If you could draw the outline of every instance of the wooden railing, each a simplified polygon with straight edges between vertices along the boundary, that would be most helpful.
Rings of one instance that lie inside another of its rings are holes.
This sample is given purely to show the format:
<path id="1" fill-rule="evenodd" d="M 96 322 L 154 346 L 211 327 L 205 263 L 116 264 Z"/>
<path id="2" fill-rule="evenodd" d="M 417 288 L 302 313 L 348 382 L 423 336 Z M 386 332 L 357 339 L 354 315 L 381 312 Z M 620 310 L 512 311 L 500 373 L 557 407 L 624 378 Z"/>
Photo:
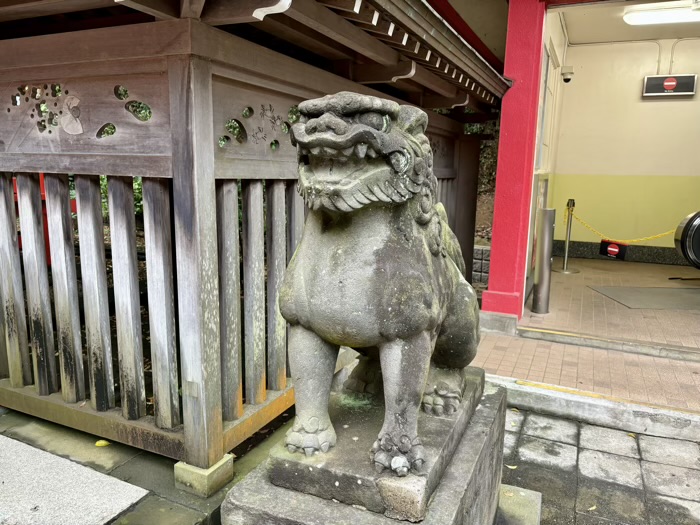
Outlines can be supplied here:
<path id="1" fill-rule="evenodd" d="M 71 213 L 69 175 L 45 174 L 46 203 L 51 265 L 47 262 L 38 174 L 0 174 L 0 313 L 0 376 L 15 393 L 52 401 L 38 410 L 38 415 L 64 423 L 71 418 L 75 427 L 184 460 L 182 402 L 183 383 L 178 362 L 187 358 L 188 349 L 178 343 L 177 301 L 189 300 L 187 294 L 178 294 L 173 261 L 178 249 L 174 244 L 170 181 L 162 178 L 142 178 L 143 215 L 142 246 L 138 246 L 132 177 L 107 177 L 108 203 L 104 211 L 99 176 L 75 175 L 73 184 L 77 206 L 76 222 Z M 221 419 L 227 451 L 268 422 L 271 414 L 255 417 L 271 398 L 277 401 L 276 411 L 284 410 L 293 402 L 286 375 L 286 324 L 277 307 L 277 296 L 288 258 L 299 239 L 303 208 L 290 180 L 225 180 L 216 181 L 216 200 L 210 204 L 217 216 L 221 358 L 220 369 L 210 371 L 221 384 Z M 109 429 L 87 416 L 110 413 Z M 73 412 L 53 414 L 60 392 L 62 404 Z M 19 222 L 15 213 L 13 175 L 17 183 Z M 243 429 L 235 429 L 238 420 L 247 421 Z"/>

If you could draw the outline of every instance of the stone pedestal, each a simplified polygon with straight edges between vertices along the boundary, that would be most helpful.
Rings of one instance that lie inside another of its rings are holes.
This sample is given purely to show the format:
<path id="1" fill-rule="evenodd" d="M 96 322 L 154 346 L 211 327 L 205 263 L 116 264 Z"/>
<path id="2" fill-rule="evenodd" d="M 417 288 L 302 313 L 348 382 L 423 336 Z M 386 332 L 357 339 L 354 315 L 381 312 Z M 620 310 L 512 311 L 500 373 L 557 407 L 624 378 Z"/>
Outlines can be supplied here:
<path id="1" fill-rule="evenodd" d="M 461 434 L 443 432 L 444 436 L 434 436 L 433 450 L 446 447 L 454 450 L 441 467 L 439 457 L 434 455 L 423 476 L 410 475 L 402 479 L 368 473 L 362 463 L 369 463 L 368 446 L 361 457 L 354 456 L 354 474 L 344 469 L 342 461 L 329 457 L 327 463 L 320 454 L 307 459 L 299 455 L 292 458 L 279 450 L 272 455 L 269 465 L 262 465 L 230 491 L 222 507 L 222 524 L 227 525 L 287 525 L 291 524 L 328 525 L 395 525 L 399 522 L 391 516 L 403 515 L 405 519 L 420 519 L 411 515 L 416 507 L 416 494 L 427 494 L 423 500 L 428 502 L 422 521 L 425 525 L 486 525 L 494 523 L 497 511 L 501 476 L 506 400 L 505 389 L 486 386 L 478 404 Z M 347 437 L 357 443 L 361 436 L 352 433 L 352 425 L 359 425 L 361 417 L 348 420 Z M 279 487 L 270 481 L 270 475 L 278 482 L 294 489 Z M 431 481 L 431 472 L 442 470 L 442 475 Z M 382 489 L 383 479 L 390 479 L 388 491 Z M 406 497 L 406 507 L 401 505 L 401 493 Z M 285 461 L 290 472 L 283 474 L 279 469 L 285 468 Z M 459 425 L 458 417 L 450 423 L 453 427 Z M 336 429 L 344 425 L 336 422 Z M 342 446 L 339 439 L 337 450 Z"/>

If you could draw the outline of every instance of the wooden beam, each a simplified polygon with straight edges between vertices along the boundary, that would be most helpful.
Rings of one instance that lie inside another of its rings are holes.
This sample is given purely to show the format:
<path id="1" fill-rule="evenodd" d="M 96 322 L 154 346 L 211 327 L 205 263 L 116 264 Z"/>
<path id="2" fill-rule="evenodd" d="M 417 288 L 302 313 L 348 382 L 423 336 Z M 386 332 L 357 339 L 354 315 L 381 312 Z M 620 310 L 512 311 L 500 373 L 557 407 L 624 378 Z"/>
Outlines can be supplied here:
<path id="1" fill-rule="evenodd" d="M 384 35 L 378 34 L 376 38 L 387 43 L 393 47 L 395 46 L 400 49 L 407 44 L 409 38 L 409 34 L 398 26 L 395 26 L 394 31 L 390 34 L 386 34 Z"/>
<path id="2" fill-rule="evenodd" d="M 343 12 L 339 14 L 347 20 L 358 23 L 376 26 L 380 19 L 380 12 L 374 8 L 365 3 L 362 3 L 359 12 Z"/>
<path id="3" fill-rule="evenodd" d="M 441 78 L 419 65 L 418 65 L 414 76 L 412 80 L 442 96 L 447 97 L 453 97 L 457 95 L 457 88 L 449 82 Z"/>
<path id="4" fill-rule="evenodd" d="M 0 22 L 5 21 L 17 20 L 73 12 L 94 9 L 109 7 L 114 5 L 114 0 L 7 0 L 0 2 Z"/>
<path id="5" fill-rule="evenodd" d="M 290 6 L 293 0 L 208 0 L 205 5 L 202 13 L 201 20 L 206 23 L 213 26 L 237 24 L 242 23 L 257 22 L 261 21 L 268 15 L 286 12 Z"/>
<path id="6" fill-rule="evenodd" d="M 294 0 L 286 14 L 295 20 L 327 36 L 345 46 L 383 65 L 394 65 L 399 62 L 400 54 L 383 43 L 372 37 L 362 30 L 329 9 L 317 3 L 313 0 Z"/>
<path id="7" fill-rule="evenodd" d="M 125 6 L 152 16 L 159 20 L 176 19 L 180 17 L 180 7 L 177 0 L 114 0 L 117 4 Z"/>
<path id="8" fill-rule="evenodd" d="M 462 123 L 478 124 L 496 120 L 499 118 L 499 113 L 495 112 L 491 113 L 465 113 L 463 108 L 459 107 L 451 111 L 447 116 L 452 119 Z"/>
<path id="9" fill-rule="evenodd" d="M 365 65 L 360 65 L 354 64 L 352 78 L 356 82 L 362 84 L 393 83 L 401 79 L 411 78 L 415 75 L 417 64 L 413 61 L 403 61 L 393 66 L 385 66 L 377 64 Z"/>
<path id="10" fill-rule="evenodd" d="M 454 97 L 448 97 L 428 95 L 424 96 L 423 99 L 422 107 L 426 109 L 453 108 L 460 106 L 465 106 L 469 103 L 470 95 L 464 92 L 460 92 Z"/>
<path id="11" fill-rule="evenodd" d="M 256 23 L 255 27 L 265 32 L 278 37 L 320 56 L 333 60 L 349 60 L 353 58 L 354 53 L 347 51 L 329 38 L 314 31 L 284 15 L 267 16 L 263 21 Z"/>
<path id="12" fill-rule="evenodd" d="M 180 18 L 187 18 L 200 19 L 206 0 L 180 0 Z"/>
<path id="13" fill-rule="evenodd" d="M 329 8 L 340 11 L 344 11 L 354 13 L 359 13 L 363 2 L 363 0 L 318 0 L 318 4 L 319 3 Z"/>

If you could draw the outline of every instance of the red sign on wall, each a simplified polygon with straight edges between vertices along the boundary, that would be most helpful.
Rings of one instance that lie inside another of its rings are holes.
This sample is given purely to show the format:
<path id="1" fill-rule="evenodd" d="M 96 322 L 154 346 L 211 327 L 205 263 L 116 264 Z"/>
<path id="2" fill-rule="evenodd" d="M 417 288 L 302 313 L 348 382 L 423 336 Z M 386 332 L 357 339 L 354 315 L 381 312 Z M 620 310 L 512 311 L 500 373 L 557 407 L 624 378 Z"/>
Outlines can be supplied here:
<path id="1" fill-rule="evenodd" d="M 678 83 L 676 79 L 672 77 L 668 77 L 670 78 L 665 79 L 663 83 L 663 87 L 668 91 L 669 90 L 674 90 L 677 86 Z"/>
<path id="2" fill-rule="evenodd" d="M 624 260 L 626 253 L 627 245 L 607 240 L 602 240 L 599 253 L 610 258 L 616 258 L 614 259 Z"/>

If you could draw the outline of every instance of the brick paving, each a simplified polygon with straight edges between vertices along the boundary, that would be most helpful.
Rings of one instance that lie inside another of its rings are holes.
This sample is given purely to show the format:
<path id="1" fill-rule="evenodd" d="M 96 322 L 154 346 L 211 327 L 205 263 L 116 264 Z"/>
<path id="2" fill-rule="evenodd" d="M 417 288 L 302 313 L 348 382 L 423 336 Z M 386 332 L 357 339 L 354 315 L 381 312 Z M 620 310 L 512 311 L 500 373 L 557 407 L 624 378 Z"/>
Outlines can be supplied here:
<path id="1" fill-rule="evenodd" d="M 527 304 L 520 325 L 526 327 L 559 330 L 607 338 L 629 340 L 664 345 L 682 346 L 696 349 L 700 348 L 700 311 L 676 310 L 631 309 L 591 289 L 590 286 L 620 286 L 697 288 L 700 294 L 700 281 L 687 281 L 669 280 L 670 277 L 700 278 L 700 271 L 690 267 L 607 260 L 572 259 L 569 266 L 582 270 L 579 274 L 565 275 L 553 272 L 550 300 L 550 313 L 545 315 L 532 314 Z M 561 259 L 555 259 L 554 267 L 561 267 Z"/>
<path id="2" fill-rule="evenodd" d="M 632 401 L 700 411 L 700 362 L 688 362 L 602 349 L 521 338 L 497 334 L 485 334 L 481 342 L 477 356 L 472 364 L 484 368 L 487 373 L 562 386 L 613 396 Z"/>
<path id="3" fill-rule="evenodd" d="M 596 426 L 509 408 L 507 413 L 504 452 L 503 483 L 542 492 L 542 525 L 698 525 L 700 521 L 700 444 L 696 442 L 656 437 Z"/>

